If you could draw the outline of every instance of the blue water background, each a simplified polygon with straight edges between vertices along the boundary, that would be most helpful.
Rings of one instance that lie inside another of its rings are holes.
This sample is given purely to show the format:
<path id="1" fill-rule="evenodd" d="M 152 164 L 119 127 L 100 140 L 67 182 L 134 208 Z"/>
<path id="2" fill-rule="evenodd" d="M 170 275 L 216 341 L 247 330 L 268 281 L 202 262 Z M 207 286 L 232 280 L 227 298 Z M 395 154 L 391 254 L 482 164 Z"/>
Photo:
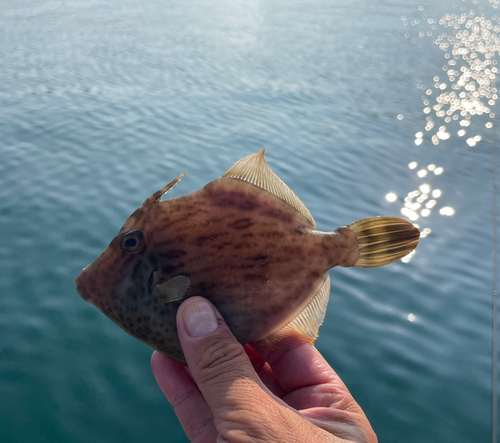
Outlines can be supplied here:
<path id="1" fill-rule="evenodd" d="M 453 207 L 453 217 L 442 217 L 437 210 L 415 222 L 432 230 L 409 263 L 399 262 L 380 269 L 336 269 L 331 271 L 332 297 L 317 345 L 364 409 L 381 442 L 490 442 L 491 417 L 492 225 L 492 144 L 496 131 L 477 124 L 482 141 L 472 150 L 454 129 L 449 140 L 434 146 L 427 135 L 419 147 L 413 141 L 426 124 L 421 95 L 437 75 L 443 76 L 443 53 L 432 41 L 443 29 L 424 28 L 433 35 L 418 36 L 423 14 L 436 18 L 473 9 L 493 19 L 496 12 L 489 1 L 378 0 L 374 1 L 289 0 L 89 1 L 1 1 L 0 8 L 0 442 L 186 442 L 185 434 L 149 370 L 150 349 L 127 334 L 76 294 L 72 279 L 104 249 L 133 210 L 148 196 L 184 171 L 188 173 L 171 193 L 175 196 L 194 191 L 224 173 L 236 160 L 265 148 L 268 163 L 307 205 L 322 231 L 373 215 L 399 215 L 406 195 L 424 183 L 443 191 L 437 207 Z M 445 171 L 420 178 L 415 173 L 433 163 Z M 391 191 L 399 198 L 393 204 L 384 198 Z M 413 160 L 420 165 L 414 171 L 407 167 Z"/>

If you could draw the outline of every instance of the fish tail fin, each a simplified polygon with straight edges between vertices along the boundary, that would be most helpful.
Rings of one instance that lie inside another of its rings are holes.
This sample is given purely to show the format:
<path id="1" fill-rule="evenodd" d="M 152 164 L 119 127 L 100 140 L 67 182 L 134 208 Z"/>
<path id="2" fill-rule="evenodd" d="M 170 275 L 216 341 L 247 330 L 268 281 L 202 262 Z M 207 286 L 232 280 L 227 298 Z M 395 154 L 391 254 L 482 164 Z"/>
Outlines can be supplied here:
<path id="1" fill-rule="evenodd" d="M 382 266 L 401 259 L 415 249 L 419 242 L 420 232 L 412 223 L 404 219 L 397 217 L 374 217 L 357 221 L 346 226 L 356 234 L 358 242 L 359 252 L 359 257 L 354 266 L 366 268 Z"/>

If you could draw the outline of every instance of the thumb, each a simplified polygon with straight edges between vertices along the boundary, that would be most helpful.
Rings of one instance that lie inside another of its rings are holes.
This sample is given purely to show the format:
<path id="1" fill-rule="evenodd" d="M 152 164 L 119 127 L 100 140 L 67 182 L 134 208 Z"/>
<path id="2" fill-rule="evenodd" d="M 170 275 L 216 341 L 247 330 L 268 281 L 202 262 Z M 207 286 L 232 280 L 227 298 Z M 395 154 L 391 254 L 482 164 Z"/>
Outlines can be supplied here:
<path id="1" fill-rule="evenodd" d="M 237 409 L 244 409 L 248 400 L 266 397 L 262 384 L 247 356 L 242 345 L 238 342 L 216 308 L 207 299 L 200 297 L 191 297 L 180 306 L 177 315 L 177 325 L 179 338 L 192 376 L 213 413 L 214 417 L 222 418 L 228 413 Z"/>

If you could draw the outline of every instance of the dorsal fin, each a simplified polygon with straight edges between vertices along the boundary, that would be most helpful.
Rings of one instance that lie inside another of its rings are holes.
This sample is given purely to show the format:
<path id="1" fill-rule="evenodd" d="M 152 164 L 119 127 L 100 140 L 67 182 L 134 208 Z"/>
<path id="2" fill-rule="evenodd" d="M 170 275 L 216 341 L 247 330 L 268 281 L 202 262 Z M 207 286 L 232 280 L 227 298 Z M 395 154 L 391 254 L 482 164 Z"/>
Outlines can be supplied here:
<path id="1" fill-rule="evenodd" d="M 313 228 L 317 228 L 315 222 L 311 214 L 305 205 L 281 179 L 270 169 L 265 160 L 264 156 L 265 150 L 244 158 L 235 163 L 222 177 L 232 178 L 242 180 L 255 185 L 269 192 L 287 203 L 305 217 L 311 223 Z"/>
<path id="2" fill-rule="evenodd" d="M 143 204 L 143 205 L 147 205 L 161 201 L 162 196 L 175 186 L 186 173 L 182 173 L 182 174 L 168 184 L 164 187 L 147 198 Z"/>
<path id="3" fill-rule="evenodd" d="M 302 341 L 308 341 L 313 344 L 317 338 L 319 329 L 324 320 L 329 299 L 330 293 L 330 279 L 328 274 L 327 274 L 322 285 L 314 297 L 304 310 L 299 315 L 283 328 L 270 336 L 258 342 L 265 346 L 274 349 L 280 349 L 280 342 L 288 338 L 297 338 Z"/>

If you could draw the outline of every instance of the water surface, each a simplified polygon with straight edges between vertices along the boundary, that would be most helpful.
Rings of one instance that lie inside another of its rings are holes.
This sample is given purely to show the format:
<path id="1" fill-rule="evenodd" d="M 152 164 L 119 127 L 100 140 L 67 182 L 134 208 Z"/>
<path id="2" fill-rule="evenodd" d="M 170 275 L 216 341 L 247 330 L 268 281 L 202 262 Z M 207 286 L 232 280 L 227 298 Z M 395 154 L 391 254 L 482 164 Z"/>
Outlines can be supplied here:
<path id="1" fill-rule="evenodd" d="M 495 26 L 499 25 L 494 1 L 326 1 L 155 1 L 22 1 L 0 1 L 0 191 L 0 441 L 5 442 L 186 442 L 172 409 L 153 380 L 149 364 L 151 349 L 129 336 L 78 296 L 72 283 L 77 274 L 103 250 L 133 210 L 148 196 L 185 170 L 187 174 L 171 195 L 190 193 L 221 175 L 238 159 L 265 148 L 268 163 L 308 206 L 321 230 L 331 230 L 361 218 L 376 215 L 400 215 L 405 203 L 416 204 L 423 193 L 429 196 L 414 213 L 415 223 L 430 230 L 409 262 L 372 270 L 336 269 L 332 272 L 332 298 L 317 345 L 365 410 L 381 442 L 477 442 L 490 440 L 491 414 L 492 174 L 492 144 L 496 135 L 495 98 L 480 98 L 491 111 L 469 116 L 470 126 L 459 126 L 463 116 L 446 124 L 433 108 L 440 93 L 456 91 L 448 75 L 450 50 L 435 43 L 446 32 L 445 42 L 481 14 Z M 425 205 L 433 198 L 437 202 L 424 217 Z M 442 208 L 452 208 L 453 216 L 440 215 Z M 455 23 L 460 14 L 467 14 L 465 23 Z M 469 63 L 460 57 L 454 70 Z M 396 202 L 385 199 L 388 193 L 396 194 Z M 473 147 L 466 140 L 482 137 Z M 427 131 L 430 116 L 435 126 Z"/>

